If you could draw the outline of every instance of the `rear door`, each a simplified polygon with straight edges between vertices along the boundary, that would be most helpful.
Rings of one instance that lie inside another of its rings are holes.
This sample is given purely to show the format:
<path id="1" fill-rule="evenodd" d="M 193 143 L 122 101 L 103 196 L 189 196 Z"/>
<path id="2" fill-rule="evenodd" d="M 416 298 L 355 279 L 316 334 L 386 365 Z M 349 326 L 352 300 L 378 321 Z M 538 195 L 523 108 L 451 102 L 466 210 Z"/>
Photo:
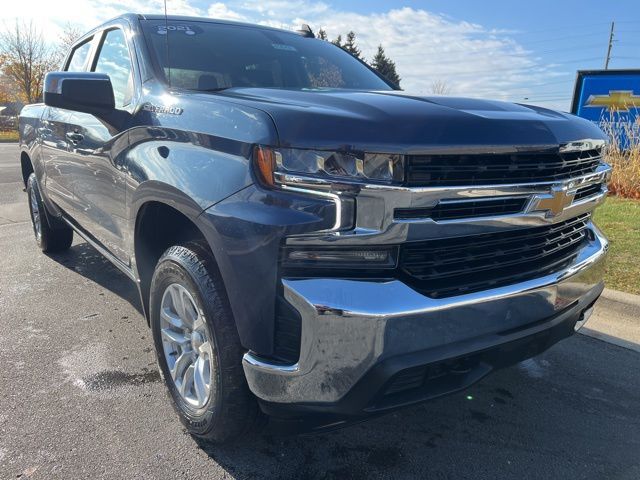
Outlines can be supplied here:
<path id="1" fill-rule="evenodd" d="M 78 204 L 75 219 L 79 225 L 118 258 L 128 265 L 128 256 L 124 249 L 123 233 L 126 227 L 125 212 L 125 179 L 124 156 L 128 139 L 124 128 L 116 129 L 90 114 L 78 112 L 72 112 L 68 120 L 68 135 L 72 143 L 70 152 L 71 162 L 75 165 L 74 196 Z M 116 108 L 131 112 L 134 105 L 134 96 L 137 77 L 134 71 L 130 47 L 124 30 L 119 25 L 104 31 L 100 38 L 90 70 L 109 75 L 113 86 Z"/>
<path id="2" fill-rule="evenodd" d="M 41 140 L 41 157 L 44 169 L 44 188 L 46 189 L 48 198 L 69 215 L 72 215 L 77 206 L 73 193 L 73 180 L 74 172 L 73 164 L 68 156 L 71 143 L 67 135 L 67 125 L 71 112 L 63 109 L 47 106 L 42 118 L 39 132 Z M 73 49 L 67 62 L 66 71 L 84 71 L 87 67 L 92 47 L 93 37 L 90 37 Z"/>

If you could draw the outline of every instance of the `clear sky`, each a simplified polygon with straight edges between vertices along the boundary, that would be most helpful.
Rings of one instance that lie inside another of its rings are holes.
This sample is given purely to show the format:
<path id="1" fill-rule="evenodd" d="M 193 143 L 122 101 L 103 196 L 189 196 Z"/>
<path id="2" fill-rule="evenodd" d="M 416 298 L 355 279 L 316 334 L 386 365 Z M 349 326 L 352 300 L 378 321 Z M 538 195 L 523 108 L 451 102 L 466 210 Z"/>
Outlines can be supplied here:
<path id="1" fill-rule="evenodd" d="M 331 38 L 353 29 L 365 56 L 371 58 L 380 42 L 395 61 L 405 90 L 420 94 L 429 94 L 435 81 L 444 82 L 455 95 L 489 97 L 542 105 L 565 110 L 569 108 L 576 69 L 602 69 L 606 52 L 611 21 L 616 21 L 611 68 L 640 68 L 640 0 L 538 0 L 526 2 L 513 0 L 408 0 L 393 2 L 375 0 L 331 1 L 316 2 L 309 0 L 231 0 L 227 1 L 185 0 L 167 0 L 169 13 L 199 15 L 261 23 L 291 29 L 305 21 L 314 29 L 325 28 Z M 53 42 L 62 28 L 68 21 L 84 30 L 124 11 L 162 13 L 162 0 L 22 0 L 18 2 L 5 2 L 0 12 L 0 19 L 8 24 L 16 18 L 34 21 Z"/>

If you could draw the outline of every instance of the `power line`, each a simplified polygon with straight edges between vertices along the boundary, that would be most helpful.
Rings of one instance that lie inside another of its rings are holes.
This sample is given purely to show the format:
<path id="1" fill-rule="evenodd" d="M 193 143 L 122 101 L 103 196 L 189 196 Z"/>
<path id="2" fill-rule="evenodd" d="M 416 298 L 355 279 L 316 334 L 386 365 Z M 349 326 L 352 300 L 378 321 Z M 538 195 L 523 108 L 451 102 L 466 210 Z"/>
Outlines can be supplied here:
<path id="1" fill-rule="evenodd" d="M 539 93 L 528 91 L 515 91 L 512 89 L 503 89 L 495 88 L 493 89 L 478 90 L 474 89 L 473 92 L 476 94 L 500 94 L 515 98 L 515 97 L 522 98 L 526 97 L 529 98 L 551 98 L 567 96 L 572 96 L 572 89 L 563 90 L 563 91 L 544 93 Z M 520 88 L 526 88 L 525 86 Z"/>
<path id="2" fill-rule="evenodd" d="M 540 74 L 548 74 L 554 72 L 546 71 L 540 71 L 540 69 L 545 69 L 558 68 L 553 63 L 545 64 L 538 63 L 519 67 L 503 67 L 486 70 L 477 70 L 461 72 L 456 72 L 452 71 L 448 72 L 439 72 L 437 76 L 448 76 L 455 77 L 472 75 L 476 75 L 482 73 L 507 72 L 511 72 L 514 74 L 529 74 L 533 73 Z M 586 58 L 564 61 L 563 60 L 562 65 L 578 63 L 598 60 L 602 57 L 591 57 Z M 425 63 L 424 66 L 428 68 L 432 68 L 438 65 L 438 63 L 431 64 Z"/>
<path id="3" fill-rule="evenodd" d="M 553 89 L 544 89 L 538 85 L 532 85 L 526 84 L 524 85 L 515 85 L 508 87 L 500 88 L 502 87 L 487 87 L 480 90 L 481 91 L 494 91 L 497 89 L 507 92 L 512 92 L 518 95 L 522 94 L 523 95 L 560 95 L 567 90 L 563 87 L 556 87 Z M 572 82 L 567 82 L 567 86 L 572 86 Z"/>
<path id="4" fill-rule="evenodd" d="M 513 92 L 514 95 L 522 93 L 523 95 L 529 92 L 526 91 L 522 92 L 520 91 L 524 90 L 529 90 L 550 85 L 555 85 L 563 83 L 569 86 L 573 86 L 573 79 L 568 79 L 557 82 L 548 82 L 540 83 L 528 84 L 521 86 L 516 86 L 501 88 L 500 90 L 503 92 Z M 477 91 L 481 92 L 492 92 L 496 91 L 496 88 L 486 88 Z M 560 92 L 556 92 L 559 94 Z M 575 73 L 572 74 L 575 75 Z"/>
<path id="5" fill-rule="evenodd" d="M 542 33 L 552 31 L 567 31 L 567 25 L 560 27 L 556 27 L 537 30 L 526 31 L 520 32 L 512 32 L 512 34 L 517 35 L 528 35 L 538 33 Z M 583 28 L 588 27 L 608 25 L 608 22 L 600 22 L 596 23 L 579 25 Z"/>
<path id="6" fill-rule="evenodd" d="M 601 36 L 601 32 L 590 32 L 588 33 L 558 37 L 547 38 L 531 42 L 526 42 L 527 45 L 537 44 L 551 42 L 557 42 L 557 41 L 570 39 L 590 37 Z"/>
<path id="7" fill-rule="evenodd" d="M 558 92 L 546 94 L 529 93 L 525 93 L 521 95 L 521 96 L 529 98 L 552 98 L 572 96 L 573 95 L 573 91 L 561 91 L 563 92 Z"/>
<path id="8" fill-rule="evenodd" d="M 497 54 L 492 56 L 493 58 L 508 57 L 520 57 L 524 58 L 529 57 L 535 57 L 541 55 L 546 55 L 561 52 L 571 52 L 575 51 L 575 47 L 569 47 L 567 48 L 539 51 L 518 52 L 514 53 L 500 52 L 498 48 L 492 51 L 497 51 Z M 467 59 L 461 59 L 457 60 L 449 60 L 441 62 L 437 64 L 447 64 L 466 63 Z M 411 56 L 416 54 L 399 52 L 393 56 L 396 58 L 406 56 Z M 592 48 L 601 46 L 601 43 L 593 43 L 595 44 L 583 45 L 580 48 Z M 469 56 L 479 52 L 474 50 L 466 53 Z M 452 52 L 445 52 L 451 55 Z M 436 53 L 443 53 L 441 52 L 433 52 Z"/>
<path id="9" fill-rule="evenodd" d="M 617 20 L 618 23 L 627 24 L 631 23 L 632 24 L 640 24 L 640 20 Z"/>
<path id="10" fill-rule="evenodd" d="M 556 42 L 562 40 L 575 38 L 596 37 L 594 36 L 602 37 L 601 33 L 595 32 L 589 32 L 589 33 L 552 38 L 547 38 L 539 41 L 531 42 L 527 42 L 526 46 L 511 39 L 507 38 L 502 39 L 498 38 L 492 39 L 482 39 L 483 42 L 492 41 L 498 42 L 498 44 L 493 46 L 476 49 L 474 49 L 472 44 L 463 46 L 459 49 L 445 52 L 440 51 L 437 53 L 444 53 L 448 54 L 462 52 L 472 55 L 485 52 L 493 52 L 512 47 L 518 47 L 527 50 L 528 45 L 532 45 L 550 42 Z M 402 52 L 394 53 L 394 57 L 398 57 L 410 55 Z M 526 51 L 521 52 L 516 52 L 508 55 L 527 55 Z M 472 43 L 477 40 L 467 38 L 467 41 Z M 532 50 L 530 54 L 536 54 Z M 579 48 L 584 48 L 581 44 Z M 550 50 L 549 52 L 553 52 L 555 50 Z"/>
<path id="11" fill-rule="evenodd" d="M 523 101 L 534 102 L 550 102 L 564 100 L 569 100 L 572 98 L 569 94 L 568 96 L 557 97 L 551 98 L 545 98 L 527 97 L 523 97 L 522 99 Z"/>

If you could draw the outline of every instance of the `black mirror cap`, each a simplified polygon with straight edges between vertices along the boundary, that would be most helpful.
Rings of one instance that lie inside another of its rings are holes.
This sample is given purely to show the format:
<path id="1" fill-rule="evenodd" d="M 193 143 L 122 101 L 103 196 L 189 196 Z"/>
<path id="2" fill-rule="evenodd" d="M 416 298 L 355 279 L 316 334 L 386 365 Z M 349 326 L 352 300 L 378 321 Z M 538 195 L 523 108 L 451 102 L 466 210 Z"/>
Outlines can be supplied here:
<path id="1" fill-rule="evenodd" d="M 44 101 L 45 105 L 69 110 L 93 114 L 98 116 L 111 114 L 115 108 L 115 103 L 113 89 L 109 76 L 101 73 L 87 72 L 50 72 L 45 76 L 44 89 Z"/>

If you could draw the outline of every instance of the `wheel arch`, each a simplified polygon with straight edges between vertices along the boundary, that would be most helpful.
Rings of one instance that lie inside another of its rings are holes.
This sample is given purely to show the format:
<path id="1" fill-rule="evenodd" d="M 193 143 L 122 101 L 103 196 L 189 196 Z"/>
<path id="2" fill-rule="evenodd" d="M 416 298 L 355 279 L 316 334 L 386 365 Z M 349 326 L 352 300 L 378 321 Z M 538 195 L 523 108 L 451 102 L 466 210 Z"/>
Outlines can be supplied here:
<path id="1" fill-rule="evenodd" d="M 175 205 L 156 199 L 150 199 L 140 204 L 136 212 L 132 238 L 132 249 L 133 253 L 132 264 L 140 292 L 140 297 L 147 322 L 149 322 L 149 298 L 151 281 L 156 264 L 168 247 L 192 240 L 203 240 L 208 244 L 207 238 L 197 224 L 196 217 L 190 212 L 186 212 Z"/>
<path id="2" fill-rule="evenodd" d="M 23 183 L 26 189 L 28 179 L 31 173 L 35 172 L 33 164 L 31 158 L 27 152 L 23 150 L 20 155 L 21 169 L 22 176 L 23 180 Z"/>

